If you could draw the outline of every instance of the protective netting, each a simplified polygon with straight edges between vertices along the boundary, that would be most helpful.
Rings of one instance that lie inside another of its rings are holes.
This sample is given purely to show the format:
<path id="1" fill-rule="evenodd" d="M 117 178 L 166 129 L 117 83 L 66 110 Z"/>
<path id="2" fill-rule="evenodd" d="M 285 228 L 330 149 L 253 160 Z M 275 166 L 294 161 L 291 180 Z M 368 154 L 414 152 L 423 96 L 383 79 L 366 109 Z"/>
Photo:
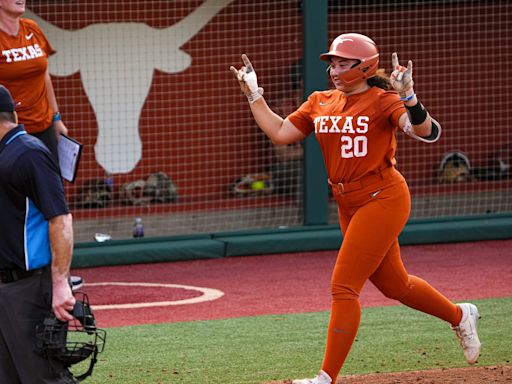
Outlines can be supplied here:
<path id="1" fill-rule="evenodd" d="M 284 116 L 300 104 L 302 89 L 302 12 L 300 1 L 144 1 L 116 0 L 108 1 L 35 1 L 26 16 L 36 19 L 57 52 L 49 61 L 60 111 L 71 136 L 85 145 L 76 182 L 65 187 L 74 215 L 76 241 L 92 241 L 95 233 L 106 233 L 117 239 L 131 237 L 135 217 L 142 217 L 146 237 L 302 225 L 302 149 L 300 145 L 277 149 L 256 127 L 246 100 L 229 70 L 230 65 L 241 66 L 240 54 L 246 53 L 252 61 L 269 105 Z M 333 1 L 329 3 L 329 41 L 343 32 L 359 32 L 371 36 L 381 48 L 381 66 L 390 72 L 392 51 L 397 51 L 401 61 L 413 60 L 417 94 L 443 127 L 443 138 L 433 146 L 417 142 L 399 133 L 398 166 L 409 181 L 413 198 L 413 218 L 511 212 L 512 206 L 510 169 L 512 140 L 510 99 L 512 82 L 509 73 L 512 5 L 506 1 L 428 1 L 394 2 Z M 457 162 L 449 161 L 451 175 L 440 179 L 439 166 L 445 154 L 459 151 L 470 161 L 469 173 Z M 329 222 L 337 222 L 333 202 Z"/>
<path id="2" fill-rule="evenodd" d="M 411 59 L 414 65 L 415 90 L 419 98 L 443 127 L 442 139 L 431 146 L 417 141 L 398 133 L 398 167 L 408 180 L 412 196 L 412 217 L 416 218 L 472 215 L 510 212 L 512 208 L 512 130 L 510 126 L 512 111 L 510 102 L 512 77 L 507 70 L 512 60 L 511 40 L 512 3 L 505 1 L 392 1 L 388 2 L 336 1 L 329 7 L 329 39 L 347 31 L 355 31 L 372 37 L 380 48 L 380 64 L 389 73 L 391 69 L 391 54 L 396 51 L 403 66 Z"/>

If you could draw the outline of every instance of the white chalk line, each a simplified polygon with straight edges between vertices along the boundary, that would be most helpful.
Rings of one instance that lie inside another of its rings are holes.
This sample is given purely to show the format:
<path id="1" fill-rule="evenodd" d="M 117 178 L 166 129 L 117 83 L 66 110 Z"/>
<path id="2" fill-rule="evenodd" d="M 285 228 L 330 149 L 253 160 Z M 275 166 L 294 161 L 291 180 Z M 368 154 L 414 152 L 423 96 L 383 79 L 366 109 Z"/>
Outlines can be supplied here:
<path id="1" fill-rule="evenodd" d="M 85 286 L 121 286 L 144 287 L 169 288 L 176 288 L 188 290 L 198 291 L 202 293 L 202 295 L 197 297 L 172 301 L 145 302 L 139 303 L 116 304 L 100 305 L 91 305 L 93 310 L 124 309 L 132 309 L 154 307 L 183 305 L 194 304 L 215 300 L 223 296 L 224 292 L 216 289 L 210 288 L 192 286 L 175 284 L 151 283 L 139 282 L 99 282 L 97 283 L 86 283 Z"/>

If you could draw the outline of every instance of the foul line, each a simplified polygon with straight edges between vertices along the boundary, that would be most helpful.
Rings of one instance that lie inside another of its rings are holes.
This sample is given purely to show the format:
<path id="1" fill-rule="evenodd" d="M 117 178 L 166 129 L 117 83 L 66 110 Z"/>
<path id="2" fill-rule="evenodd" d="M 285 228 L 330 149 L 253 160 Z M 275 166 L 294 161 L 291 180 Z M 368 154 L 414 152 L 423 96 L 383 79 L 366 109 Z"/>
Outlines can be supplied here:
<path id="1" fill-rule="evenodd" d="M 162 306 L 168 306 L 192 304 L 216 300 L 225 294 L 221 291 L 216 289 L 184 285 L 174 284 L 151 283 L 137 282 L 101 282 L 97 283 L 86 283 L 85 286 L 124 286 L 147 287 L 170 288 L 177 288 L 202 292 L 202 295 L 197 297 L 186 299 L 171 301 L 148 302 L 140 303 L 117 304 L 103 305 L 93 305 L 91 306 L 93 310 L 122 309 L 127 309 L 142 308 Z"/>

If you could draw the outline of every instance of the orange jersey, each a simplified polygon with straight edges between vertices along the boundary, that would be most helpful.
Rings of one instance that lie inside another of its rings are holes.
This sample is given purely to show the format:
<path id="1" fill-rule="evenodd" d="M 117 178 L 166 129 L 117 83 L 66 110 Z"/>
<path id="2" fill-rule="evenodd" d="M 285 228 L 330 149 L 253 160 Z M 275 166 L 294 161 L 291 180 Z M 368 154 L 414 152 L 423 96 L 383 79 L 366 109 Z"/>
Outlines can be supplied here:
<path id="1" fill-rule="evenodd" d="M 45 82 L 45 75 L 48 65 L 48 57 L 55 52 L 38 26 L 34 21 L 27 19 L 20 19 L 19 33 L 15 37 L 0 29 L 0 49 L 1 53 L 0 60 L 0 83 L 9 89 L 15 102 L 19 103 L 16 109 L 20 123 L 25 125 L 25 129 L 30 133 L 40 132 L 45 130 L 51 125 L 53 113 L 50 109 Z"/>
<path id="2" fill-rule="evenodd" d="M 385 91 L 377 87 L 373 87 L 365 92 L 345 97 L 340 91 L 334 90 L 315 92 L 303 103 L 299 109 L 287 117 L 302 133 L 308 135 L 314 132 L 321 148 L 329 179 L 335 183 L 341 182 L 345 183 L 358 180 L 369 173 L 376 172 L 395 164 L 396 140 L 395 136 L 400 116 L 406 112 L 405 108 L 397 93 Z"/>

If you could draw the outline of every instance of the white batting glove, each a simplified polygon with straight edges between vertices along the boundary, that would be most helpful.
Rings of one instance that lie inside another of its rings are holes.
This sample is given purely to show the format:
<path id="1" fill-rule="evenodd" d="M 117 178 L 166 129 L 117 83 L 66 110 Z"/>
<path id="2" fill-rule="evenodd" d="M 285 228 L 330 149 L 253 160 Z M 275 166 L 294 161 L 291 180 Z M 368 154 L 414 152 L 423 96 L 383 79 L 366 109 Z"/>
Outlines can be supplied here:
<path id="1" fill-rule="evenodd" d="M 408 62 L 407 69 L 399 64 L 398 57 L 396 51 L 392 55 L 392 62 L 393 70 L 390 76 L 390 82 L 392 87 L 398 92 L 400 97 L 405 101 L 412 99 L 414 96 L 412 73 L 413 69 L 412 61 L 410 59 Z"/>
<path id="2" fill-rule="evenodd" d="M 233 66 L 230 67 L 231 72 L 232 72 L 239 82 L 241 90 L 246 96 L 251 104 L 262 97 L 263 93 L 263 88 L 258 87 L 257 78 L 256 74 L 250 61 L 248 57 L 243 53 L 242 58 L 244 65 L 239 71 Z"/>

